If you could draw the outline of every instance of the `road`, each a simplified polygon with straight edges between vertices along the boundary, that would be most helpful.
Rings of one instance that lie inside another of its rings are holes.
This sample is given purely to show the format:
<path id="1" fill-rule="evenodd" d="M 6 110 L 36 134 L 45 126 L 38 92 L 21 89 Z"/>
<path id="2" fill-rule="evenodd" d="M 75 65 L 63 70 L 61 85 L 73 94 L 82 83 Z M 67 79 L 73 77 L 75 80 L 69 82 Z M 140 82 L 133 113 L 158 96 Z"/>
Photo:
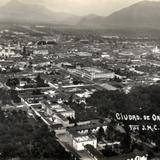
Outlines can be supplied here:
<path id="1" fill-rule="evenodd" d="M 81 151 L 81 152 L 75 150 L 72 146 L 70 139 L 67 135 L 67 133 L 66 133 L 59 135 L 57 134 L 56 136 L 59 143 L 64 147 L 66 151 L 72 153 L 72 155 L 76 156 L 74 157 L 78 157 L 82 160 L 95 160 L 89 153 L 85 151 Z M 28 110 L 32 110 L 35 115 L 41 118 L 42 121 L 47 125 L 50 130 L 52 129 L 52 122 L 47 121 L 43 115 L 44 114 L 39 113 L 33 106 L 29 104 L 21 97 L 22 102 L 26 107 L 27 105 Z"/>
<path id="2" fill-rule="evenodd" d="M 65 148 L 65 150 L 70 152 L 77 157 L 80 157 L 81 160 L 95 160 L 88 152 L 84 150 L 82 151 L 77 151 L 72 147 L 70 146 L 72 145 L 70 141 L 71 141 L 67 135 L 65 134 L 61 135 L 57 135 L 59 143 Z"/>

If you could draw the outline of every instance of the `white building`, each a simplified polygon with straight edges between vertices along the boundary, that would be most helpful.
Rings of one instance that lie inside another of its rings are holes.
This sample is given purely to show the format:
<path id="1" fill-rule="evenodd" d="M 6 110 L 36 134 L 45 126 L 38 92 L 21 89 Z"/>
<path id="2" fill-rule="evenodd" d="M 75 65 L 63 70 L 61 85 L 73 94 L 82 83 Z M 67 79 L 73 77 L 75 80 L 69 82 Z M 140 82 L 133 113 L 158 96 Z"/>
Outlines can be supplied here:
<path id="1" fill-rule="evenodd" d="M 16 55 L 15 54 L 15 52 L 11 50 L 10 46 L 6 49 L 4 49 L 0 50 L 0 57 L 8 57 Z"/>
<path id="2" fill-rule="evenodd" d="M 81 57 L 91 57 L 92 55 L 92 53 L 84 52 L 78 52 L 75 54 Z"/>
<path id="3" fill-rule="evenodd" d="M 48 105 L 46 109 L 48 115 L 51 115 L 55 113 L 58 113 L 62 115 L 66 118 L 75 118 L 75 111 L 68 106 L 67 105 L 53 104 L 54 105 L 50 104 L 52 105 Z"/>
<path id="4" fill-rule="evenodd" d="M 156 46 L 157 47 L 153 48 L 152 53 L 156 54 L 160 54 L 160 49 Z"/>
<path id="5" fill-rule="evenodd" d="M 62 115 L 58 113 L 52 115 L 54 119 L 54 123 L 56 124 L 60 124 L 64 126 L 64 127 L 68 127 L 69 125 L 69 120 L 65 117 Z"/>
<path id="6" fill-rule="evenodd" d="M 49 53 L 50 52 L 46 49 L 41 49 L 37 50 L 34 50 L 33 53 L 35 55 L 48 55 Z"/>
<path id="7" fill-rule="evenodd" d="M 104 52 L 101 56 L 101 58 L 103 58 L 110 59 L 111 57 L 109 54 L 105 53 Z"/>
<path id="8" fill-rule="evenodd" d="M 96 137 L 90 136 L 79 136 L 77 137 L 73 137 L 73 148 L 77 150 L 78 151 L 80 151 L 85 150 L 85 146 L 87 145 L 91 145 L 95 148 L 97 148 L 97 141 Z"/>
<path id="9" fill-rule="evenodd" d="M 82 77 L 87 78 L 92 80 L 95 79 L 113 79 L 115 77 L 115 73 L 113 72 L 104 72 L 96 68 L 86 67 L 85 67 L 81 69 L 78 69 L 74 72 L 77 74 L 81 76 Z"/>
<path id="10" fill-rule="evenodd" d="M 85 150 L 85 146 L 88 145 L 90 145 L 93 146 L 96 150 L 97 146 L 97 138 L 95 136 L 97 132 L 98 132 L 101 127 L 105 130 L 103 131 L 106 132 L 107 128 L 107 122 L 102 122 L 104 123 L 99 122 L 99 120 L 93 120 L 89 121 L 81 122 L 77 123 L 77 126 L 71 127 L 69 127 L 66 131 L 67 134 L 69 139 L 70 139 L 70 144 L 75 150 L 80 151 Z"/>
<path id="11" fill-rule="evenodd" d="M 47 102 L 43 102 L 42 105 L 43 108 L 47 110 L 46 111 L 47 115 L 53 118 L 54 119 L 54 123 L 57 124 L 61 124 L 65 127 L 68 127 L 69 126 L 69 122 L 68 118 L 75 119 L 75 111 L 70 108 L 70 107 L 66 105 L 54 104 L 50 104 Z"/>

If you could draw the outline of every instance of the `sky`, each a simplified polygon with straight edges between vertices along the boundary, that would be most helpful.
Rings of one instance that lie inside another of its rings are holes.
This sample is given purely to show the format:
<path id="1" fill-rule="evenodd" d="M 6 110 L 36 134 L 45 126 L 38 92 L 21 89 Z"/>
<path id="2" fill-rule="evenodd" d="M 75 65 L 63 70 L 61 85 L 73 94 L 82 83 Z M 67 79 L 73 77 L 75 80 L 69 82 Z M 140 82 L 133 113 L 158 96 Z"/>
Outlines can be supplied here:
<path id="1" fill-rule="evenodd" d="M 18 0 L 25 3 L 37 3 L 41 4 L 54 11 L 66 12 L 71 13 L 78 15 L 82 15 L 95 14 L 99 15 L 106 16 L 112 13 L 125 7 L 127 7 L 135 3 L 142 1 L 143 0 Z M 0 5 L 5 5 L 9 0 L 0 0 Z M 160 1 L 160 0 L 151 0 L 154 1 Z"/>

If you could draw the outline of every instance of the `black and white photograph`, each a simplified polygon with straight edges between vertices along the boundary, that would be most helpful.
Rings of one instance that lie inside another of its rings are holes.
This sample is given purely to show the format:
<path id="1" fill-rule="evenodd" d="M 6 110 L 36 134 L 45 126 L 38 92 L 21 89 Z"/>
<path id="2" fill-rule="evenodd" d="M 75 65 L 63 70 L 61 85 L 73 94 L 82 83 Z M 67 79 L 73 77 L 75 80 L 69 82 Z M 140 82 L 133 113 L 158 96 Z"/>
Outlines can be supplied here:
<path id="1" fill-rule="evenodd" d="M 160 160 L 160 0 L 0 0 L 0 160 Z"/>

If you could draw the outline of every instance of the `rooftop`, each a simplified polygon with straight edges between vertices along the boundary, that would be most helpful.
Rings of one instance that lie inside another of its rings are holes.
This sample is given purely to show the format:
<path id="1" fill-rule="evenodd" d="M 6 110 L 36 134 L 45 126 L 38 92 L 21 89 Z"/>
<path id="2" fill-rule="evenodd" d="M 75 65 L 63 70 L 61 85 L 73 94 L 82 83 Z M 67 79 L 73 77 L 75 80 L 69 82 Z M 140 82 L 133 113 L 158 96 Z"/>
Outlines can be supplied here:
<path id="1" fill-rule="evenodd" d="M 97 139 L 93 136 L 80 136 L 73 139 L 77 142 L 83 142 L 95 140 Z"/>
<path id="2" fill-rule="evenodd" d="M 93 121 L 88 121 L 90 122 L 83 125 L 79 125 L 71 128 L 68 128 L 68 130 L 72 135 L 77 136 L 79 135 L 78 132 L 79 131 L 83 130 L 94 129 L 98 127 L 106 126 L 109 124 L 107 122 L 101 123 L 100 124 L 99 120 L 91 120 Z"/>

